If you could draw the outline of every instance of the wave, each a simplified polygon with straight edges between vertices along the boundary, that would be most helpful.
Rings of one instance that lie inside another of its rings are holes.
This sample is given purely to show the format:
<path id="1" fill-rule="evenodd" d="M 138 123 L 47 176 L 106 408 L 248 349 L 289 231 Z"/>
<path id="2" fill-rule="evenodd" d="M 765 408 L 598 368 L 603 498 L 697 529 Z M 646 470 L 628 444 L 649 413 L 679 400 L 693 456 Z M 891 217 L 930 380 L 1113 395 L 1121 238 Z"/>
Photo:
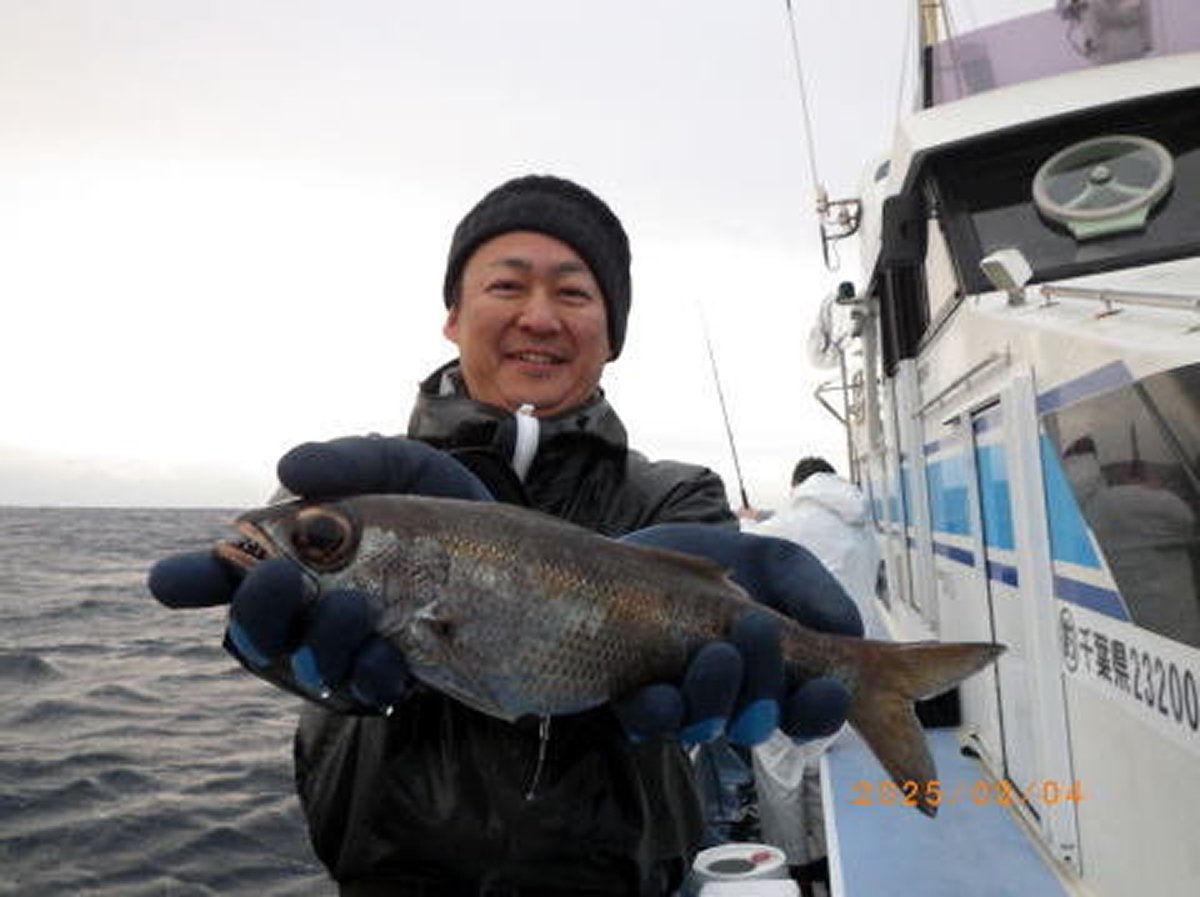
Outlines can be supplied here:
<path id="1" fill-rule="evenodd" d="M 0 682 L 9 685 L 25 685 L 62 679 L 64 675 L 58 668 L 35 653 L 19 651 L 2 651 L 0 655 Z"/>
<path id="2" fill-rule="evenodd" d="M 292 777 L 291 744 L 298 701 L 245 674 L 222 648 L 223 610 L 170 611 L 158 605 L 146 591 L 145 576 L 154 561 L 170 552 L 205 549 L 226 530 L 229 512 L 43 510 L 0 508 L 0 680 L 0 894 L 46 897 L 332 897 L 337 890 L 311 852 Z"/>

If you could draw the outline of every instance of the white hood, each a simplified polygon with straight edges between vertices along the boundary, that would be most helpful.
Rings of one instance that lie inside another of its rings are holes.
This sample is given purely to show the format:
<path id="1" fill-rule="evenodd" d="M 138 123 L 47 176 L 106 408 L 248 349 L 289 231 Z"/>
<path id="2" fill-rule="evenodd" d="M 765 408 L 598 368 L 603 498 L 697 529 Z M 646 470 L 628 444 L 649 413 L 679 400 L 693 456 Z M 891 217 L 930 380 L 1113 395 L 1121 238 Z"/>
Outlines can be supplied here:
<path id="1" fill-rule="evenodd" d="M 865 527 L 869 518 L 869 509 L 866 499 L 858 489 L 847 481 L 836 475 L 824 473 L 818 473 L 810 476 L 793 488 L 790 500 L 791 507 L 799 507 L 806 504 L 815 504 L 835 515 L 848 526 Z"/>
<path id="2" fill-rule="evenodd" d="M 833 474 L 814 474 L 795 487 L 787 505 L 769 519 L 756 524 L 743 524 L 746 530 L 757 534 L 787 539 L 807 548 L 842 585 L 858 606 L 869 638 L 883 639 L 889 636 L 875 603 L 880 553 L 868 502 L 853 484 Z"/>

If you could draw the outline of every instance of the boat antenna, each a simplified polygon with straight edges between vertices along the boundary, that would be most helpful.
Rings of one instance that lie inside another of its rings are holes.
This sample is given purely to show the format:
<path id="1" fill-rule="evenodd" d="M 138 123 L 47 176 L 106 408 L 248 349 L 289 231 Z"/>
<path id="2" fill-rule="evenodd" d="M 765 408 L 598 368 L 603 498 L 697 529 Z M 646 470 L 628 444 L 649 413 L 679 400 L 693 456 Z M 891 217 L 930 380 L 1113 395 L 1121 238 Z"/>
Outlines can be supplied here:
<path id="1" fill-rule="evenodd" d="M 907 83 L 911 44 L 916 38 L 914 37 L 917 6 L 911 2 L 908 6 L 908 13 L 901 56 L 901 67 L 898 85 L 893 126 L 899 121 L 902 109 L 905 89 Z"/>
<path id="2" fill-rule="evenodd" d="M 739 487 L 741 501 L 743 510 L 749 511 L 751 508 L 741 468 L 735 440 L 725 400 L 717 362 L 706 318 L 702 307 L 699 307 L 701 327 L 709 358 L 727 438 Z"/>
<path id="3" fill-rule="evenodd" d="M 830 200 L 825 185 L 821 182 L 817 167 L 815 143 L 811 118 L 791 0 L 785 0 L 794 67 L 804 122 L 804 130 L 811 179 L 816 197 L 816 207 L 823 258 L 828 270 L 837 270 L 841 265 L 834 243 L 857 232 L 861 216 L 861 201 L 854 199 Z"/>
<path id="4" fill-rule="evenodd" d="M 791 45 L 797 83 L 804 122 L 805 135 L 811 180 L 814 187 L 818 191 L 822 189 L 816 163 L 816 155 L 812 124 L 804 78 L 791 0 L 785 0 Z"/>

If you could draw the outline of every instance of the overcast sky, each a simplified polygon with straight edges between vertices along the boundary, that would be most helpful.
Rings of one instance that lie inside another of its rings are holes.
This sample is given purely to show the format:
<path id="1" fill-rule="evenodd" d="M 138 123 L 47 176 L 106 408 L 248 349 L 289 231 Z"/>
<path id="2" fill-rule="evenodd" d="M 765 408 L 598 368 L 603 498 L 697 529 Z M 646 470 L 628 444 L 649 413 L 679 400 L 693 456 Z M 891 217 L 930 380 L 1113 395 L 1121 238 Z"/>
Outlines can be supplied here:
<path id="1" fill-rule="evenodd" d="M 794 459 L 813 452 L 844 462 L 844 435 L 811 394 L 831 372 L 810 369 L 804 341 L 820 300 L 841 279 L 859 280 L 855 256 L 847 249 L 842 272 L 829 273 L 820 260 L 810 167 L 784 0 L 506 0 L 107 0 L 0 0 L 0 293 L 5 311 L 0 369 L 0 504 L 249 505 L 271 491 L 275 458 L 298 441 L 362 432 L 403 432 L 417 381 L 454 352 L 441 336 L 441 281 L 449 235 L 459 218 L 487 190 L 515 174 L 546 171 L 576 179 L 602 195 L 622 218 L 634 246 L 634 299 L 627 347 L 604 381 L 636 447 L 651 455 L 704 462 L 722 473 L 736 501 L 736 482 L 698 318 L 707 317 L 751 500 L 765 507 L 781 500 Z M 908 3 L 844 0 L 833 4 L 796 1 L 794 11 L 813 119 L 816 169 L 833 196 L 854 195 L 863 165 L 887 147 L 899 103 Z M 963 4 L 959 25 L 972 25 L 972 4 Z"/>

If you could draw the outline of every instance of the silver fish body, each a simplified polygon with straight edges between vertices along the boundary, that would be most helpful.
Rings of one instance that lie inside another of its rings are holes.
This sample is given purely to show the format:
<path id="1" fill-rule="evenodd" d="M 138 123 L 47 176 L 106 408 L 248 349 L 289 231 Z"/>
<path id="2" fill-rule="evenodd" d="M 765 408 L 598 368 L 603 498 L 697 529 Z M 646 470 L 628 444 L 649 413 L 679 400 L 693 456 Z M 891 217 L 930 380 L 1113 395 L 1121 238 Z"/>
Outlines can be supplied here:
<path id="1" fill-rule="evenodd" d="M 257 547 L 252 555 L 226 544 L 220 554 L 246 566 L 264 555 L 288 555 L 318 581 L 321 593 L 349 587 L 369 593 L 380 608 L 379 632 L 401 650 L 416 678 L 480 711 L 503 719 L 580 712 L 656 681 L 680 681 L 690 656 L 704 643 L 725 636 L 746 611 L 775 613 L 752 600 L 713 563 L 681 554 L 622 543 L 543 514 L 508 505 L 391 495 L 318 503 L 294 502 L 253 511 L 239 518 L 239 527 Z M 796 683 L 823 674 L 841 679 L 852 695 L 850 718 L 898 782 L 936 777 L 911 701 L 940 692 L 989 663 L 1002 649 L 992 644 L 890 644 L 818 633 L 776 613 L 789 680 Z M 917 805 L 931 816 L 936 807 Z"/>

